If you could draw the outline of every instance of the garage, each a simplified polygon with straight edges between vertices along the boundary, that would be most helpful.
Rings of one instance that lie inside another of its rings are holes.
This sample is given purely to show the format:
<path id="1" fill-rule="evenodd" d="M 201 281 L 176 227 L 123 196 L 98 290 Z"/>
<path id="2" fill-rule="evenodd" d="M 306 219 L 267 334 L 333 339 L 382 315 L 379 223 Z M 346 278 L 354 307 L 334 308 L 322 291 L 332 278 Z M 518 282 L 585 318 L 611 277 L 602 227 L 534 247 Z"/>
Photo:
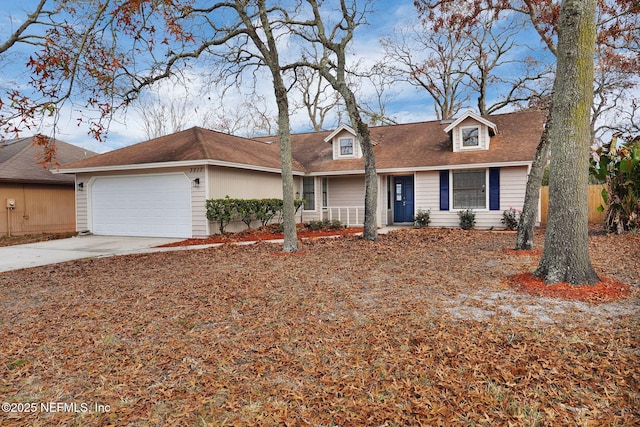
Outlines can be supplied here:
<path id="1" fill-rule="evenodd" d="M 91 230 L 94 235 L 165 237 L 187 238 L 192 236 L 191 217 L 191 203 L 190 182 L 186 175 L 182 173 L 136 176 L 97 177 L 90 185 Z"/>

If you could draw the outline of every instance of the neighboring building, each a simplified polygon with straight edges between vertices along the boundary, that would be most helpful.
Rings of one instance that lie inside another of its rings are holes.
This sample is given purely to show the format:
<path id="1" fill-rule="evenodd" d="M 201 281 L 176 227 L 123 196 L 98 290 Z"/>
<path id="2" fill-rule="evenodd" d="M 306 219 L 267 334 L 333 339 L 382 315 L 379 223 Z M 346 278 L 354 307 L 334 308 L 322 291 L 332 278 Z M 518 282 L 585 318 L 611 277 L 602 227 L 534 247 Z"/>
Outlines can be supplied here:
<path id="1" fill-rule="evenodd" d="M 77 223 L 78 231 L 87 230 L 97 234 L 181 237 L 206 236 L 215 232 L 214 226 L 205 217 L 205 199 L 210 198 L 255 198 L 282 197 L 279 146 L 276 138 L 245 139 L 199 128 L 193 128 L 62 166 L 60 173 L 76 173 Z M 459 223 L 458 210 L 470 209 L 476 211 L 477 228 L 501 228 L 502 210 L 522 207 L 527 177 L 544 124 L 543 114 L 537 110 L 482 117 L 470 112 L 453 121 L 445 123 L 437 121 L 370 128 L 378 175 L 378 225 L 409 224 L 418 210 L 431 211 L 432 226 L 457 227 Z M 363 224 L 364 214 L 364 171 L 362 155 L 355 133 L 350 127 L 343 125 L 336 130 L 292 135 L 292 150 L 294 177 L 297 194 L 307 201 L 300 215 L 305 221 L 322 218 L 338 219 L 349 225 Z"/>
<path id="2" fill-rule="evenodd" d="M 55 166 L 44 167 L 38 162 L 42 157 L 42 148 L 33 144 L 33 138 L 0 141 L 0 234 L 5 235 L 10 234 L 14 235 L 53 232 L 71 232 L 76 230 L 75 211 L 75 179 L 71 176 L 51 173 Z M 56 159 L 59 164 L 72 162 L 96 155 L 95 153 L 61 141 L 55 141 L 56 151 Z"/>

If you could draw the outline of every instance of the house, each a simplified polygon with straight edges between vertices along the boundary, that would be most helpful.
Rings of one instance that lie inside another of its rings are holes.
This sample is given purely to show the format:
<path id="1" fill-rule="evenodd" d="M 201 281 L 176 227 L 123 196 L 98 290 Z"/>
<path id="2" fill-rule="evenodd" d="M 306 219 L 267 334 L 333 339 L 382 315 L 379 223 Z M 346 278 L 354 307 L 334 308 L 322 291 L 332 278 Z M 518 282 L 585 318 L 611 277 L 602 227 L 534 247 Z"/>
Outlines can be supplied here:
<path id="1" fill-rule="evenodd" d="M 42 147 L 33 144 L 33 137 L 1 141 L 0 148 L 0 234 L 14 235 L 51 232 L 71 232 L 76 230 L 75 211 L 75 181 L 73 176 L 51 173 L 55 167 L 45 168 L 39 163 L 42 153 Z M 87 158 L 97 154 L 82 148 L 60 141 L 54 141 L 56 148 L 56 159 L 59 164 L 67 163 Z"/>
<path id="2" fill-rule="evenodd" d="M 209 198 L 257 198 L 282 197 L 279 145 L 275 137 L 247 139 L 195 127 L 191 129 L 137 144 L 63 166 L 59 172 L 76 175 L 77 228 L 99 234 L 179 237 L 206 236 L 217 230 L 205 217 L 205 200 Z M 409 224 L 418 210 L 431 211 L 432 226 L 458 227 L 458 211 L 468 209 L 475 210 L 478 228 L 501 227 L 502 212 L 511 207 L 522 208 L 527 177 L 544 124 L 543 114 L 538 111 L 527 111 L 482 117 L 470 111 L 450 122 L 437 121 L 376 127 L 371 127 L 378 177 L 378 225 Z M 323 218 L 338 219 L 349 225 L 363 224 L 364 214 L 364 171 L 362 155 L 356 135 L 350 127 L 343 125 L 332 131 L 307 133 L 292 135 L 293 171 L 296 191 L 306 202 L 300 216 L 304 221 Z"/>

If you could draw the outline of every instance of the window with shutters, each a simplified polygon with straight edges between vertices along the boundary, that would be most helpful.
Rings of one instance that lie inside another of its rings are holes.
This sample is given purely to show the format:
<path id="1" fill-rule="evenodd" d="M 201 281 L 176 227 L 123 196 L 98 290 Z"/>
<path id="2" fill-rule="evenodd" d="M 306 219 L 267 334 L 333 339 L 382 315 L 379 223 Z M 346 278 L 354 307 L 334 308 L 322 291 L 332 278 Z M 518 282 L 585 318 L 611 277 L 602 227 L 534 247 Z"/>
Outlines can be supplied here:
<path id="1" fill-rule="evenodd" d="M 487 209 L 487 169 L 480 169 L 478 170 L 454 170 L 452 173 L 452 191 L 453 209 Z"/>

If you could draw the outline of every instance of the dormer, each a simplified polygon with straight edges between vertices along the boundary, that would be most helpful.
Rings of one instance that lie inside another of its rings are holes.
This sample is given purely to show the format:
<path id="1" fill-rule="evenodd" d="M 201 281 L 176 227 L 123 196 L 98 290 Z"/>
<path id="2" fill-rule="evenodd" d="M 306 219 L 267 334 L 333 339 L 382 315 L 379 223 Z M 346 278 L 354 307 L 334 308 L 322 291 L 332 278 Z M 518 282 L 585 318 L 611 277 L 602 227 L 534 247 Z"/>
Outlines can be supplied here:
<path id="1" fill-rule="evenodd" d="M 488 150 L 490 143 L 490 137 L 497 133 L 497 128 L 495 124 L 485 119 L 472 111 L 468 111 L 459 118 L 455 120 L 443 130 L 451 135 L 453 146 L 453 152 L 462 152 L 480 150 Z"/>
<path id="2" fill-rule="evenodd" d="M 356 133 L 351 127 L 343 124 L 325 138 L 324 141 L 327 142 L 332 143 L 333 149 L 333 160 L 348 159 L 357 159 L 362 157 L 361 148 L 357 138 Z"/>

